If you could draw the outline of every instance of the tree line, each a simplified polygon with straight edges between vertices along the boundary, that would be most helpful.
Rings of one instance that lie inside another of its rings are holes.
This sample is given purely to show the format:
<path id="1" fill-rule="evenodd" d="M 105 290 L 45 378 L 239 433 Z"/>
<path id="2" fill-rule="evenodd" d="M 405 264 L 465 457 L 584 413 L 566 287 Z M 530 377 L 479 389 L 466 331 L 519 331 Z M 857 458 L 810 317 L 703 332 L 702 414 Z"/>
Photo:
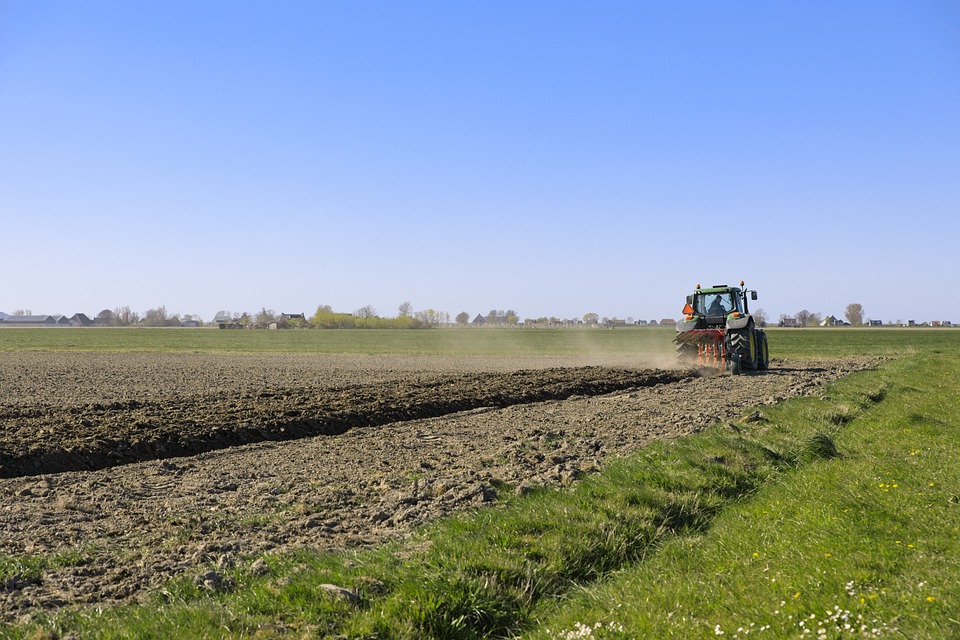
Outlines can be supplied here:
<path id="1" fill-rule="evenodd" d="M 226 325 L 232 328 L 259 329 L 313 328 L 334 329 L 357 328 L 396 329 L 412 329 L 427 328 L 450 323 L 450 313 L 431 309 L 417 311 L 406 301 L 399 308 L 398 316 L 392 317 L 381 317 L 373 306 L 367 305 L 351 313 L 335 312 L 330 305 L 319 305 L 313 315 L 282 313 L 264 307 L 256 313 L 219 310 L 211 322 L 205 324 L 200 316 L 191 314 L 182 315 L 169 313 L 164 305 L 149 309 L 141 314 L 126 306 L 103 310 L 94 317 L 94 323 L 103 326 L 126 327 L 133 326 L 158 327 Z"/>
<path id="2" fill-rule="evenodd" d="M 368 305 L 349 313 L 334 311 L 330 305 L 319 305 L 313 315 L 280 313 L 264 307 L 256 313 L 245 312 L 235 313 L 225 310 L 218 311 L 211 323 L 205 323 L 199 315 L 169 313 L 164 305 L 149 309 L 141 314 L 126 306 L 103 310 L 93 318 L 96 325 L 122 327 L 133 326 L 160 327 L 226 325 L 235 328 L 263 329 L 274 328 L 310 328 L 333 329 L 367 328 L 376 329 L 419 329 L 451 324 L 450 313 L 433 309 L 415 310 L 408 301 L 399 306 L 397 316 L 381 317 L 373 306 Z M 557 317 L 525 318 L 522 324 L 531 326 L 562 325 L 634 324 L 633 319 L 601 318 L 598 314 L 590 312 L 579 318 L 564 320 Z M 792 316 L 781 314 L 779 325 L 784 326 L 818 326 L 823 320 L 822 314 L 803 309 Z M 479 314 L 485 324 L 500 325 L 520 325 L 520 316 L 516 311 L 491 309 L 488 314 Z M 844 311 L 848 325 L 859 326 L 864 324 L 864 311 L 860 303 L 850 303 Z M 462 310 L 453 320 L 459 325 L 467 325 L 474 321 L 468 312 Z M 752 313 L 758 325 L 765 326 L 768 321 L 767 313 L 761 308 Z M 12 315 L 30 315 L 31 311 L 18 309 Z M 648 324 L 642 321 L 636 324 Z"/>
<path id="3" fill-rule="evenodd" d="M 819 326 L 824 320 L 822 313 L 812 312 L 804 309 L 797 312 L 792 316 L 785 314 L 781 314 L 778 323 L 781 326 L 796 326 L 800 327 L 813 326 Z M 864 323 L 864 311 L 861 303 L 851 303 L 846 306 L 844 314 L 846 322 L 844 323 L 853 326 L 862 326 Z M 829 324 L 845 324 L 841 321 L 831 316 L 827 320 L 834 320 Z M 762 323 L 766 324 L 766 318 L 764 315 Z"/>
<path id="4" fill-rule="evenodd" d="M 126 327 L 131 326 L 161 327 L 217 325 L 248 329 L 291 328 L 347 329 L 358 328 L 387 329 L 420 329 L 452 324 L 449 312 L 434 309 L 416 310 L 408 301 L 400 305 L 396 316 L 382 317 L 373 306 L 367 305 L 350 313 L 334 311 L 330 305 L 320 304 L 312 315 L 283 313 L 264 307 L 258 312 L 234 312 L 227 310 L 218 311 L 211 322 L 204 322 L 199 315 L 169 313 L 163 305 L 139 313 L 126 306 L 102 310 L 94 319 L 96 324 L 104 326 Z M 591 325 L 620 322 L 594 313 L 587 313 L 581 318 L 565 320 L 555 317 L 525 318 L 524 325 L 558 325 L 581 324 Z M 479 314 L 485 324 L 510 326 L 521 324 L 520 315 L 513 309 L 503 310 L 491 309 L 487 314 Z M 457 325 L 468 325 L 474 321 L 474 316 L 463 310 L 452 319 Z"/>

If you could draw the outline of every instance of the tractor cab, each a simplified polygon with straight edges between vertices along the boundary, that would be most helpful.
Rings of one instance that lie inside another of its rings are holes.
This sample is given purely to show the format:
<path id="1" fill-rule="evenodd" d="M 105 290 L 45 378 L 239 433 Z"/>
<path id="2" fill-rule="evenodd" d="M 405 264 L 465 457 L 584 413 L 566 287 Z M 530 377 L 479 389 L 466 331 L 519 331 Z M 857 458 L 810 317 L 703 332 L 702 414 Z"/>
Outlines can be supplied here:
<path id="1" fill-rule="evenodd" d="M 723 326 L 726 322 L 727 317 L 734 313 L 740 316 L 748 316 L 746 293 L 744 289 L 722 285 L 702 289 L 698 286 L 694 294 L 687 296 L 687 303 L 683 310 L 685 315 L 690 319 L 700 319 L 702 324 L 709 326 Z M 756 293 L 752 291 L 753 299 L 756 299 Z"/>

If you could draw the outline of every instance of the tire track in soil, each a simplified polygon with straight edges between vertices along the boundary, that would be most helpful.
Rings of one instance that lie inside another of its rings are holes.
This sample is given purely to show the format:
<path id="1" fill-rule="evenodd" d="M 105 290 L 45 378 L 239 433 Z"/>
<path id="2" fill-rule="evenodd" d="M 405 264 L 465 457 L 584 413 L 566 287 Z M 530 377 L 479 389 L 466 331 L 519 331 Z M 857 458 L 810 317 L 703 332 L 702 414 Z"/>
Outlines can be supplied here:
<path id="1" fill-rule="evenodd" d="M 393 382 L 374 387 L 358 385 L 345 388 L 289 388 L 236 395 L 221 393 L 206 397 L 172 398 L 156 401 L 135 400 L 48 407 L 0 407 L 0 479 L 73 471 L 90 471 L 137 462 L 199 454 L 240 445 L 344 433 L 353 428 L 375 427 L 397 422 L 438 417 L 468 410 L 506 407 L 581 396 L 595 396 L 628 389 L 673 383 L 696 376 L 694 371 L 637 370 L 596 367 L 567 367 L 495 373 L 470 373 L 440 376 L 427 382 Z"/>

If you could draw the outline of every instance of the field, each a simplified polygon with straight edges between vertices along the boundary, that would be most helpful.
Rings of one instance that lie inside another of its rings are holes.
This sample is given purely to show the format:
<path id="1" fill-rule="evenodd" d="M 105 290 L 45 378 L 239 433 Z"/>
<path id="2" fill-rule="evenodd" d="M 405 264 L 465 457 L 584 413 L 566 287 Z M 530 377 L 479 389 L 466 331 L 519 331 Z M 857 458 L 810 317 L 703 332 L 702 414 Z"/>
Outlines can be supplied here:
<path id="1" fill-rule="evenodd" d="M 0 518 L 0 618 L 23 630 L 61 628 L 64 612 L 127 606 L 170 592 L 171 579 L 195 585 L 193 598 L 218 597 L 238 590 L 234 571 L 302 550 L 356 553 L 415 538 L 420 528 L 449 516 L 558 489 L 568 490 L 647 450 L 652 442 L 678 439 L 753 415 L 762 425 L 764 412 L 797 397 L 821 398 L 830 384 L 854 372 L 875 369 L 894 358 L 900 361 L 960 352 L 960 333 L 947 330 L 771 330 L 771 371 L 745 376 L 705 376 L 668 367 L 672 353 L 669 330 L 637 329 L 600 330 L 268 331 L 15 329 L 0 331 L 0 494 L 5 498 Z M 277 635 L 287 634 L 277 620 L 262 627 Z M 245 634 L 243 623 L 226 636 Z M 314 624 L 306 635 L 324 635 Z"/>

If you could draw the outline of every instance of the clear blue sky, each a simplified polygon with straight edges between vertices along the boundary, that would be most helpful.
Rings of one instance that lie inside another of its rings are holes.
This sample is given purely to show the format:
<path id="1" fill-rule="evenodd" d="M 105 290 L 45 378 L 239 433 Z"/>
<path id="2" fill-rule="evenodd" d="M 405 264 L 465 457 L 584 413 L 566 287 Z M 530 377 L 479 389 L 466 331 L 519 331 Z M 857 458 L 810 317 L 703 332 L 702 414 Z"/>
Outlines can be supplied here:
<path id="1" fill-rule="evenodd" d="M 0 0 L 0 310 L 71 314 L 127 305 L 139 313 L 156 306 L 210 320 L 217 310 L 312 313 L 320 303 L 348 313 L 368 304 L 393 317 L 402 302 L 456 314 L 512 309 L 521 316 L 676 318 L 692 286 L 747 281 L 772 319 L 804 309 L 839 316 L 854 301 L 873 319 L 960 320 L 956 283 L 960 274 L 960 4 L 954 0 L 810 2 L 378 2 L 96 1 Z"/>

